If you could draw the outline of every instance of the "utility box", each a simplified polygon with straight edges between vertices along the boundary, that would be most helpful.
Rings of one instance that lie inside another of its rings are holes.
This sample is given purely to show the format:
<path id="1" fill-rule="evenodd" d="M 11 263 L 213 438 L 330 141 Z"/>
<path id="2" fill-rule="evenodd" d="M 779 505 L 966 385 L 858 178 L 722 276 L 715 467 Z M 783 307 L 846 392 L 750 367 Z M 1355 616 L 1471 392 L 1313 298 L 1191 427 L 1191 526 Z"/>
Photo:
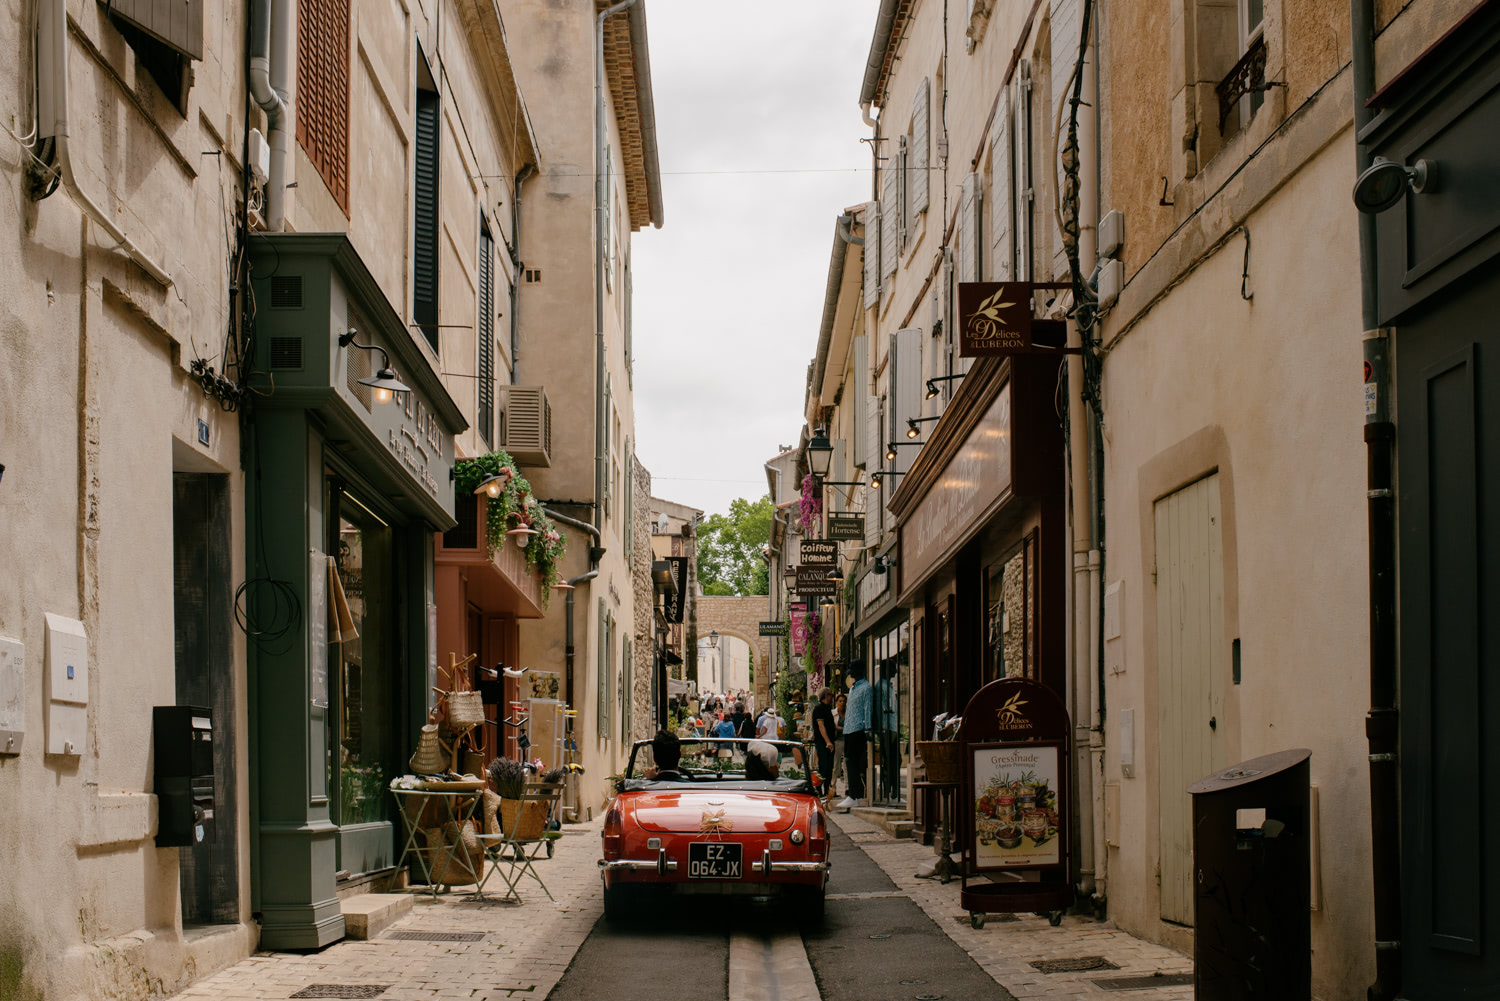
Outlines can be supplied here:
<path id="1" fill-rule="evenodd" d="M 81 621 L 52 613 L 46 613 L 45 655 L 46 663 L 44 678 L 46 714 L 46 753 L 52 755 L 77 756 L 82 754 L 87 733 L 88 673 L 88 644 L 86 630 Z"/>
<path id="2" fill-rule="evenodd" d="M 154 760 L 154 787 L 158 802 L 158 832 L 155 840 L 158 847 L 190 846 L 207 839 L 214 814 L 213 730 L 210 709 L 190 706 L 161 706 L 153 708 Z"/>
<path id="3" fill-rule="evenodd" d="M 1199 1001 L 1244 1001 L 1273 998 L 1283 1001 L 1311 1001 L 1310 870 L 1311 863 L 1309 749 L 1296 749 L 1274 753 L 1226 768 L 1189 786 L 1193 800 L 1195 929 L 1194 933 L 1195 997 Z"/>

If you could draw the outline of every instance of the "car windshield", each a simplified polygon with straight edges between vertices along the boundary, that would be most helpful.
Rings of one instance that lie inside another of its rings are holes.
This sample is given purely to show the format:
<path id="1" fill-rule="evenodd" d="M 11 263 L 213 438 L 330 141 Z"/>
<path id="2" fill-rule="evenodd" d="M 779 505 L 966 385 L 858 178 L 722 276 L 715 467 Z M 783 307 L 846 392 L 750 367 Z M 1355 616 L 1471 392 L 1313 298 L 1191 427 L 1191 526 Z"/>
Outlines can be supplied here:
<path id="1" fill-rule="evenodd" d="M 650 741 L 636 743 L 624 777 L 627 781 L 640 780 L 698 783 L 785 780 L 806 781 L 811 757 L 804 744 L 790 741 L 749 741 L 726 738 L 685 738 L 680 741 L 680 758 L 677 762 L 659 761 Z"/>

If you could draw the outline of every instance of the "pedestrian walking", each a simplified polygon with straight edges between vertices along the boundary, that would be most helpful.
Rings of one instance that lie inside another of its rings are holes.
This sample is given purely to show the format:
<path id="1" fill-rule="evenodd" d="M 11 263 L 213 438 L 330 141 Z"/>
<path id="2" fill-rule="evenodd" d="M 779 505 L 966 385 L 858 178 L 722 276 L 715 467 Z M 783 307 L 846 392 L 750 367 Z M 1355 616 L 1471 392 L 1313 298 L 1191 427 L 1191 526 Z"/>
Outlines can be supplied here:
<path id="1" fill-rule="evenodd" d="M 829 804 L 831 807 L 833 797 L 836 793 L 838 779 L 843 769 L 844 749 L 844 724 L 847 711 L 847 695 L 840 692 L 835 698 L 832 711 L 834 720 L 834 747 L 833 760 L 827 784 Z"/>
<path id="2" fill-rule="evenodd" d="M 855 659 L 849 663 L 847 675 L 853 681 L 848 696 L 844 738 L 846 759 L 848 767 L 848 794 L 836 804 L 843 813 L 853 807 L 865 805 L 865 787 L 867 760 L 867 741 L 872 722 L 873 690 L 866 678 L 863 660 Z"/>
<path id="3" fill-rule="evenodd" d="M 825 686 L 819 690 L 816 704 L 811 713 L 812 734 L 814 741 L 819 779 L 818 786 L 818 794 L 826 799 L 829 794 L 833 765 L 835 726 L 832 709 L 833 695 L 832 689 Z"/>

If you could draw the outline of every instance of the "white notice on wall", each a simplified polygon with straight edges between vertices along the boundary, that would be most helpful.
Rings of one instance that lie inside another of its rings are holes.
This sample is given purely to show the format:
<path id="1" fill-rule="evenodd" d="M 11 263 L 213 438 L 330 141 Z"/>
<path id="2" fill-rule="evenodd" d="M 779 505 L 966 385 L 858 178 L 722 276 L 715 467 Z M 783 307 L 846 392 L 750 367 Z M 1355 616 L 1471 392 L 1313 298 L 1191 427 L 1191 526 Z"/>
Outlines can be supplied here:
<path id="1" fill-rule="evenodd" d="M 20 754 L 25 727 L 24 710 L 25 671 L 24 666 L 24 645 L 17 640 L 0 636 L 0 754 Z"/>

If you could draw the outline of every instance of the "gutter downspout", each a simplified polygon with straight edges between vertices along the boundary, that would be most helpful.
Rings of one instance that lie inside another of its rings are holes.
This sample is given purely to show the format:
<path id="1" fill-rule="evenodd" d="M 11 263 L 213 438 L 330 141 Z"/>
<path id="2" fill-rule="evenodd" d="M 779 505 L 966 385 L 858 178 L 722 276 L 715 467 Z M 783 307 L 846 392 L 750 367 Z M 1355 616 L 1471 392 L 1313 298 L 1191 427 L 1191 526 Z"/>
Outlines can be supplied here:
<path id="1" fill-rule="evenodd" d="M 528 162 L 515 177 L 513 187 L 512 216 L 512 232 L 510 250 L 512 269 L 512 279 L 509 290 L 511 383 L 517 385 L 519 369 L 519 289 L 522 260 L 520 254 L 522 190 L 523 183 L 536 173 L 536 165 Z"/>
<path id="2" fill-rule="evenodd" d="M 292 41 L 295 35 L 295 4 L 290 0 L 252 0 L 250 55 L 247 77 L 251 96 L 267 115 L 267 138 L 270 155 L 269 174 L 266 186 L 266 224 L 269 231 L 280 232 L 285 230 L 285 207 L 293 118 L 294 85 L 290 72 L 292 64 Z"/>
<path id="3" fill-rule="evenodd" d="M 38 40 L 37 74 L 39 89 L 51 90 L 50 101 L 38 101 L 38 134 L 43 138 L 53 138 L 55 143 L 55 169 L 60 182 L 83 213 L 108 234 L 129 257 L 163 287 L 171 287 L 174 283 L 170 275 L 138 246 L 80 187 L 73 171 L 69 139 L 69 103 L 67 57 L 67 16 L 66 0 L 44 0 L 37 20 Z M 50 111 L 50 122 L 43 112 Z"/>
<path id="4" fill-rule="evenodd" d="M 565 601 L 565 662 L 564 697 L 566 704 L 573 705 L 574 671 L 576 649 L 574 639 L 575 590 L 567 590 Z M 571 811 L 572 818 L 576 823 L 579 813 L 576 776 L 569 774 L 568 790 L 573 801 L 566 809 Z M 567 581 L 573 587 L 597 577 L 599 572 L 596 567 Z"/>
<path id="5" fill-rule="evenodd" d="M 1370 642 L 1370 708 L 1365 719 L 1368 744 L 1376 980 L 1368 990 L 1369 1001 L 1390 1001 L 1402 993 L 1400 816 L 1399 805 L 1399 721 L 1397 691 L 1395 568 L 1396 555 L 1394 477 L 1395 427 L 1391 416 L 1390 331 L 1379 326 L 1375 216 L 1362 212 L 1358 214 L 1364 361 L 1371 367 L 1376 393 L 1375 412 L 1367 414 L 1364 430 L 1367 458 L 1367 493 Z M 1374 115 L 1366 103 L 1375 90 L 1374 0 L 1350 0 L 1356 176 L 1372 164 L 1372 154 L 1357 138 Z"/>
<path id="6" fill-rule="evenodd" d="M 605 221 L 604 214 L 609 195 L 606 189 L 605 138 L 606 128 L 603 91 L 604 67 L 604 24 L 607 19 L 636 5 L 640 0 L 624 0 L 599 12 L 596 18 L 595 84 L 594 89 L 595 145 L 595 303 L 596 307 L 595 396 L 596 425 L 595 436 L 593 519 L 595 523 L 601 522 L 607 458 L 603 452 L 608 417 L 605 413 L 604 269 L 610 265 L 604 258 Z"/>

